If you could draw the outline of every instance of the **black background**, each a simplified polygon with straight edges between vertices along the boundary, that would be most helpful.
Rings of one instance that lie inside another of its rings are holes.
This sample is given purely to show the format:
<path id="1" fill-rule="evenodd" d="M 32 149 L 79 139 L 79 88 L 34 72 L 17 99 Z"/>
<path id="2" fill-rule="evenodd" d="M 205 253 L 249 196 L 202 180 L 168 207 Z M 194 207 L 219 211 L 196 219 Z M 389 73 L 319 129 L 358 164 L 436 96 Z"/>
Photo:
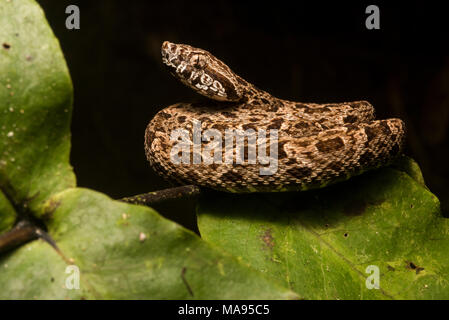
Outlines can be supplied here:
<path id="1" fill-rule="evenodd" d="M 160 55 L 160 47 L 163 40 L 188 44 L 208 50 L 224 61 L 236 72 L 249 81 L 279 97 L 296 101 L 321 103 L 360 100 L 368 100 L 376 107 L 378 118 L 399 117 L 406 122 L 408 133 L 406 153 L 418 161 L 428 186 L 440 199 L 445 213 L 449 212 L 449 53 L 446 47 L 449 40 L 447 12 L 440 4 L 427 1 L 386 2 L 296 1 L 289 2 L 277 1 L 131 1 L 98 0 L 92 1 L 39 0 L 56 35 L 60 41 L 74 82 L 75 98 L 72 125 L 72 143 L 71 162 L 74 167 L 79 186 L 99 190 L 115 198 L 157 190 L 169 186 L 148 165 L 143 151 L 144 131 L 147 124 L 158 110 L 175 103 L 197 99 L 196 94 L 172 78 L 163 68 Z M 163 214 L 195 230 L 194 201 L 176 201 L 155 207 Z M 81 12 L 81 30 L 67 30 L 65 9 L 68 4 L 78 5 Z M 365 26 L 365 7 L 375 3 L 380 9 L 380 30 L 367 30 Z"/>

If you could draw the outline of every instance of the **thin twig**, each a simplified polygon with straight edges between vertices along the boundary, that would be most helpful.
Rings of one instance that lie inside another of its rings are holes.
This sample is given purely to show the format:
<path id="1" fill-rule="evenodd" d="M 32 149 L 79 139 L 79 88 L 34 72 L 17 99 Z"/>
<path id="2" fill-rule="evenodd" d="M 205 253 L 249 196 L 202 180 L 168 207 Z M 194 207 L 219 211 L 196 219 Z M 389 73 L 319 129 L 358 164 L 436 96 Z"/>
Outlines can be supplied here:
<path id="1" fill-rule="evenodd" d="M 134 204 L 146 205 L 148 206 L 157 203 L 169 200 L 184 198 L 196 197 L 201 194 L 201 190 L 198 186 L 192 185 L 187 185 L 185 186 L 175 187 L 147 193 L 123 198 L 119 200 L 121 201 Z"/>
<path id="2" fill-rule="evenodd" d="M 38 192 L 29 198 L 19 201 L 11 195 L 16 193 L 10 182 L 7 180 L 0 183 L 0 191 L 6 198 L 11 205 L 12 205 L 17 216 L 15 224 L 12 229 L 0 235 L 0 254 L 10 251 L 26 243 L 40 238 L 50 244 L 58 253 L 62 255 L 55 242 L 45 230 L 46 230 L 45 224 L 37 218 L 35 218 L 29 208 L 29 203 L 40 194 Z"/>
<path id="3" fill-rule="evenodd" d="M 0 235 L 0 254 L 11 250 L 16 248 L 25 243 L 38 238 L 39 237 L 38 228 L 30 223 L 26 221 L 19 223 L 13 228 L 9 231 L 5 233 Z"/>
<path id="4" fill-rule="evenodd" d="M 41 239 L 51 245 L 56 251 L 67 263 L 72 264 L 70 260 L 65 257 L 49 234 L 42 229 L 33 222 L 29 220 L 20 220 L 11 230 L 0 235 L 0 254 L 10 251 L 26 243 L 37 239 Z"/>

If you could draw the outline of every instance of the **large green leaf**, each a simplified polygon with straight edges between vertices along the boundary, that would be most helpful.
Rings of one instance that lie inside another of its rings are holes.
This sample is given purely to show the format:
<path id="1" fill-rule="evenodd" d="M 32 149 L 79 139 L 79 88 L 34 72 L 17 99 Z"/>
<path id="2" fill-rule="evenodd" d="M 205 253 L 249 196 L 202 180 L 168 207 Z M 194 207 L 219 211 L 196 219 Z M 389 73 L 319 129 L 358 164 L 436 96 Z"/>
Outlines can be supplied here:
<path id="1" fill-rule="evenodd" d="M 226 251 L 240 258 L 267 275 L 280 281 L 305 298 L 324 299 L 404 299 L 449 299 L 449 229 L 448 220 L 441 217 L 438 199 L 425 188 L 419 169 L 413 161 L 405 159 L 398 166 L 402 169 L 385 168 L 371 172 L 325 189 L 300 193 L 256 195 L 220 195 L 201 200 L 198 210 L 199 229 L 203 238 L 222 247 Z M 366 268 L 371 265 L 378 266 L 380 273 L 380 289 L 367 289 L 366 280 L 370 273 L 366 273 Z"/>
<path id="2" fill-rule="evenodd" d="M 0 299 L 52 299 L 74 298 L 179 299 L 246 298 L 281 299 L 298 298 L 296 294 L 229 255 L 208 244 L 193 233 L 163 218 L 151 209 L 114 201 L 102 194 L 87 190 L 74 188 L 75 178 L 69 163 L 72 86 L 66 65 L 58 44 L 45 19 L 42 10 L 31 0 L 0 1 L 0 232 L 9 231 L 16 221 L 31 216 L 40 220 L 48 234 L 39 229 L 40 238 L 0 256 Z M 66 284 L 75 284 L 75 270 L 66 268 L 75 264 L 80 271 L 80 288 L 71 290 Z"/>
<path id="3" fill-rule="evenodd" d="M 55 250 L 48 244 L 39 239 L 0 259 L 0 298 L 40 298 L 137 299 L 280 299 L 298 298 L 296 294 L 268 279 L 231 256 L 220 252 L 191 232 L 172 222 L 161 217 L 151 209 L 114 201 L 102 194 L 85 189 L 76 188 L 67 190 L 53 197 L 47 206 L 47 213 L 51 218 L 48 223 L 48 230 L 59 250 Z M 69 290 L 64 286 L 69 275 L 64 272 L 69 264 L 75 264 L 80 269 L 80 290 Z"/>
<path id="4" fill-rule="evenodd" d="M 32 1 L 22 0 L 18 1 L 1 1 L 0 6 L 0 188 L 15 203 L 27 204 L 30 209 L 36 209 L 53 193 L 75 186 L 75 177 L 69 164 L 71 107 L 72 103 L 72 85 L 65 61 L 58 42 L 47 23 L 39 6 Z"/>

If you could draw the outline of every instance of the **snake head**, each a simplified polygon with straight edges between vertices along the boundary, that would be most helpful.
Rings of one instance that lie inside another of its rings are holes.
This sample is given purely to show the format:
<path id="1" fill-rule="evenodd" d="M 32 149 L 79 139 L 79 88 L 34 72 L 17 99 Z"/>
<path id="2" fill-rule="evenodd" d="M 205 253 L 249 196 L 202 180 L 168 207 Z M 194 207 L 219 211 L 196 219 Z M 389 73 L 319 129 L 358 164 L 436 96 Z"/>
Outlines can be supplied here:
<path id="1" fill-rule="evenodd" d="M 183 44 L 176 44 L 165 41 L 162 45 L 161 51 L 163 63 L 167 66 L 171 73 L 183 83 L 197 92 L 209 98 L 220 101 L 240 101 L 243 97 L 243 88 L 247 83 L 238 76 L 225 64 L 207 51 L 202 49 L 196 48 Z"/>

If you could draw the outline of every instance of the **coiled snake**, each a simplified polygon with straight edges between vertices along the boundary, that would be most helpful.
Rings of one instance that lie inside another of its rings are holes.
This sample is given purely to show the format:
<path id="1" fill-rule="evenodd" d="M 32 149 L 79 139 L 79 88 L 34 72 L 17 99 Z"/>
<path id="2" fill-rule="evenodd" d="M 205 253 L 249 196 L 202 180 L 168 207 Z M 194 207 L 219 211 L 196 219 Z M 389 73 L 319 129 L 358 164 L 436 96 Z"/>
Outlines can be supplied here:
<path id="1" fill-rule="evenodd" d="M 277 98 L 249 83 L 233 72 L 228 66 L 208 52 L 188 45 L 166 42 L 162 44 L 162 61 L 174 76 L 197 92 L 209 98 L 211 102 L 191 103 L 178 103 L 165 108 L 157 113 L 148 126 L 145 133 L 145 153 L 153 169 L 164 177 L 181 184 L 192 184 L 222 191 L 242 193 L 303 190 L 323 187 L 329 184 L 344 180 L 368 170 L 389 164 L 401 151 L 405 135 L 405 124 L 399 119 L 375 120 L 373 105 L 365 101 L 325 104 L 293 102 Z M 225 142 L 232 129 L 235 135 Z M 271 165 L 275 169 L 261 174 Z M 269 131 L 277 134 L 268 135 Z"/>

